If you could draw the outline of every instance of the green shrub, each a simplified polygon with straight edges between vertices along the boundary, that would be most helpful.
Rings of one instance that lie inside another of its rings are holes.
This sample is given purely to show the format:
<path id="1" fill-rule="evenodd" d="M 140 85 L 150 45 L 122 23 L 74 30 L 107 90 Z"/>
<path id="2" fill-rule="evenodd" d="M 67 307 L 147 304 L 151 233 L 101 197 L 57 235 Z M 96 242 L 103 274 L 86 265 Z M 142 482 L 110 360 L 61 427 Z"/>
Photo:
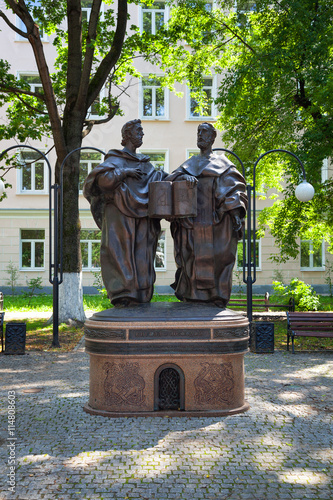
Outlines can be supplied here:
<path id="1" fill-rule="evenodd" d="M 274 293 L 277 297 L 290 297 L 294 298 L 295 302 L 295 309 L 298 311 L 316 311 L 320 305 L 320 301 L 319 297 L 315 291 L 312 286 L 305 283 L 297 278 L 293 278 L 288 286 L 282 283 L 277 281 L 273 281 L 273 285 Z"/>

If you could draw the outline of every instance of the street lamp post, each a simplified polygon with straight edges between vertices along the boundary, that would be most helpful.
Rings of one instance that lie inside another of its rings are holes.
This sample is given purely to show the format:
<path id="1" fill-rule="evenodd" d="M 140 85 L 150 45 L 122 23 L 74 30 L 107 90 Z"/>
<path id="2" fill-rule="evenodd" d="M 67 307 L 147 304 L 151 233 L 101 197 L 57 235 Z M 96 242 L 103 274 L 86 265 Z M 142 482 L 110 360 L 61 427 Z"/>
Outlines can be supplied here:
<path id="1" fill-rule="evenodd" d="M 299 201 L 306 202 L 310 201 L 314 195 L 314 189 L 312 185 L 306 181 L 306 175 L 304 166 L 299 157 L 290 151 L 278 148 L 268 151 L 259 156 L 254 165 L 253 170 L 253 186 L 247 183 L 246 190 L 248 199 L 247 220 L 247 236 L 243 235 L 243 281 L 247 286 L 247 316 L 251 324 L 253 320 L 253 308 L 252 304 L 253 296 L 253 285 L 256 280 L 256 223 L 255 219 L 256 213 L 256 187 L 255 182 L 256 168 L 260 160 L 267 155 L 271 153 L 280 152 L 289 154 L 297 160 L 302 170 L 303 180 L 295 190 L 295 195 Z M 225 148 L 216 148 L 212 151 L 223 151 L 233 155 L 239 162 L 242 168 L 243 177 L 245 178 L 245 169 L 242 160 L 232 151 Z M 253 223 L 250 222 L 253 217 Z M 252 193 L 253 195 L 253 204 L 252 201 Z"/>
<path id="2" fill-rule="evenodd" d="M 82 147 L 74 150 L 67 154 L 62 163 L 60 169 L 60 184 L 55 183 L 51 185 L 51 166 L 46 156 L 37 148 L 27 145 L 15 145 L 4 150 L 0 155 L 0 161 L 8 151 L 19 148 L 32 150 L 40 154 L 47 164 L 49 174 L 48 176 L 49 198 L 49 281 L 53 287 L 53 332 L 52 347 L 60 347 L 59 340 L 59 286 L 63 281 L 63 181 L 63 169 L 66 162 L 71 155 L 76 152 L 85 149 L 97 151 L 104 155 L 106 154 L 100 149 L 92 147 Z M 4 183 L 0 178 L 0 197 L 4 191 Z M 52 209 L 53 211 L 53 225 L 52 222 Z"/>
<path id="3" fill-rule="evenodd" d="M 297 187 L 295 190 L 295 194 L 299 201 L 306 202 L 310 201 L 314 195 L 314 189 L 312 185 L 306 181 L 306 175 L 304 166 L 299 157 L 290 151 L 278 148 L 266 152 L 259 156 L 254 165 L 253 170 L 253 186 L 247 185 L 248 204 L 247 227 L 247 257 L 243 267 L 244 273 L 243 280 L 247 286 L 247 315 L 250 323 L 252 323 L 253 318 L 252 295 L 252 287 L 256 280 L 256 186 L 255 182 L 256 178 L 256 167 L 263 157 L 271 153 L 281 152 L 289 154 L 297 160 L 302 170 L 303 180 Z M 251 211 L 253 212 L 252 216 L 253 222 L 251 226 Z M 251 194 L 253 194 L 253 204 L 251 198 Z M 247 272 L 245 278 L 245 268 Z"/>

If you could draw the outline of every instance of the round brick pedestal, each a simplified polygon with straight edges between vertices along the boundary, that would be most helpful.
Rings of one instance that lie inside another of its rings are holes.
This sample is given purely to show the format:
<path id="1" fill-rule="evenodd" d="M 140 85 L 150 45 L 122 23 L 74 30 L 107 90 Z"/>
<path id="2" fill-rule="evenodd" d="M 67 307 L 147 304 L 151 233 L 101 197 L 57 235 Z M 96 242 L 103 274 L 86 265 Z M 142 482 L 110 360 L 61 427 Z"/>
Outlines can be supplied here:
<path id="1" fill-rule="evenodd" d="M 90 401 L 83 409 L 92 414 L 114 417 L 125 416 L 222 416 L 246 411 L 250 408 L 244 399 L 244 354 L 248 351 L 249 329 L 248 319 L 229 309 L 221 310 L 212 305 L 187 303 L 149 303 L 121 309 L 114 308 L 95 314 L 85 322 L 85 345 L 90 357 Z"/>

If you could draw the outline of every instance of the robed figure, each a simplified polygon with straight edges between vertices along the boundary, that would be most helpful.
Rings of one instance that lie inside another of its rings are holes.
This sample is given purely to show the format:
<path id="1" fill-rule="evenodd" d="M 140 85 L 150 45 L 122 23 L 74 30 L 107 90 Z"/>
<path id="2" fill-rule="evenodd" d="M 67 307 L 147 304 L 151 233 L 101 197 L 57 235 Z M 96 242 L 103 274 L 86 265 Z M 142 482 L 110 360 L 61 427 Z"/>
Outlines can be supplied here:
<path id="1" fill-rule="evenodd" d="M 100 256 L 102 278 L 111 303 L 118 307 L 130 305 L 134 303 L 144 303 L 150 301 L 153 293 L 153 287 L 156 277 L 154 266 L 154 260 L 159 236 L 161 231 L 159 219 L 148 218 L 148 189 L 151 181 L 161 181 L 167 174 L 162 171 L 157 171 L 149 161 L 149 157 L 144 155 L 136 154 L 136 149 L 142 145 L 143 131 L 140 120 L 132 120 L 124 125 L 122 129 L 122 150 L 110 150 L 105 157 L 105 161 L 94 169 L 88 176 L 84 184 L 83 193 L 90 203 L 93 216 L 102 233 Z"/>
<path id="2" fill-rule="evenodd" d="M 197 217 L 177 218 L 171 222 L 171 231 L 174 241 L 174 250 L 177 269 L 174 283 L 171 285 L 175 290 L 176 297 L 183 301 L 211 302 L 222 308 L 226 306 L 230 298 L 232 283 L 232 273 L 237 251 L 237 244 L 242 235 L 247 205 L 246 185 L 243 177 L 229 160 L 223 155 L 216 154 L 211 150 L 216 136 L 216 131 L 210 123 L 204 123 L 198 126 L 197 144 L 201 153 L 188 159 L 166 179 L 175 182 L 179 180 L 186 180 L 190 183 L 197 183 Z"/>

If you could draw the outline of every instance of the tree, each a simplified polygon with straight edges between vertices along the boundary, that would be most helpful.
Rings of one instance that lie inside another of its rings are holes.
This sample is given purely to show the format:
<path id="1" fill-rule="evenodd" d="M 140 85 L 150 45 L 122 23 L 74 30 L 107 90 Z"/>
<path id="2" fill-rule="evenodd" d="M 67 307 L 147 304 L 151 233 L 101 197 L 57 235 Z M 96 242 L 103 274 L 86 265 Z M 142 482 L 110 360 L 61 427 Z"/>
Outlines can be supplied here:
<path id="1" fill-rule="evenodd" d="M 163 44 L 158 45 L 157 40 L 163 37 L 163 29 L 156 35 L 140 34 L 137 26 L 128 26 L 128 1 L 118 0 L 116 9 L 112 8 L 112 0 L 103 1 L 108 7 L 102 16 L 101 10 L 102 0 L 6 0 L 5 5 L 22 20 L 25 30 L 20 29 L 12 23 L 7 10 L 0 10 L 0 17 L 14 31 L 29 41 L 38 69 L 42 86 L 42 92 L 33 92 L 25 80 L 17 80 L 11 72 L 8 61 L 0 60 L 0 105 L 6 104 L 8 123 L 0 126 L 0 139 L 16 139 L 22 143 L 29 138 L 42 139 L 43 135 L 52 136 L 57 157 L 56 170 L 56 180 L 59 184 L 59 167 L 68 153 L 81 146 L 82 140 L 91 130 L 93 126 L 105 123 L 121 112 L 119 105 L 119 96 L 124 90 L 123 86 L 128 75 L 140 76 L 132 62 L 140 54 L 156 63 L 158 51 L 163 49 Z M 80 250 L 80 226 L 78 202 L 79 188 L 79 154 L 73 154 L 65 164 L 63 180 L 64 202 L 63 250 L 64 268 L 64 283 L 61 287 L 60 306 L 60 322 L 71 319 L 83 321 L 85 317 L 82 302 L 82 288 L 80 284 L 81 259 Z M 52 38 L 57 51 L 54 71 L 50 72 L 40 35 L 41 30 Z M 88 110 L 96 101 L 104 85 L 108 90 L 108 96 L 96 104 L 101 118 L 97 120 L 87 118 Z M 90 16 L 87 22 L 82 16 L 82 6 L 90 6 Z M 117 96 L 114 89 L 120 89 Z"/>
<path id="2" fill-rule="evenodd" d="M 178 30 L 181 37 L 186 41 L 181 58 L 175 61 L 168 59 L 166 66 L 175 66 L 178 72 L 170 75 L 171 79 L 183 74 L 197 91 L 203 105 L 206 97 L 200 90 L 202 75 L 214 71 L 223 75 L 216 102 L 219 111 L 218 126 L 221 130 L 224 142 L 242 158 L 246 166 L 247 180 L 251 180 L 254 161 L 263 152 L 276 148 L 288 149 L 297 154 L 306 166 L 307 180 L 314 185 L 317 194 L 311 203 L 303 204 L 294 197 L 294 189 L 301 179 L 299 164 L 290 157 L 274 154 L 269 155 L 258 164 L 257 179 L 258 192 L 265 192 L 269 188 L 281 189 L 281 181 L 288 181 L 283 189 L 284 199 L 276 201 L 273 205 L 260 213 L 261 232 L 268 226 L 280 248 L 280 254 L 276 258 L 282 260 L 297 256 L 299 247 L 297 238 L 310 239 L 319 244 L 324 238 L 329 244 L 329 251 L 333 252 L 333 209 L 331 201 L 333 192 L 332 179 L 322 183 L 321 170 L 323 160 L 333 155 L 333 2 L 329 0 L 259 0 L 255 2 L 238 0 L 238 10 L 232 9 L 229 1 L 229 12 L 224 11 L 227 3 L 223 2 L 222 7 L 210 11 L 205 2 L 183 0 L 174 12 L 170 25 L 170 34 Z M 183 61 L 187 61 L 185 75 Z"/>

